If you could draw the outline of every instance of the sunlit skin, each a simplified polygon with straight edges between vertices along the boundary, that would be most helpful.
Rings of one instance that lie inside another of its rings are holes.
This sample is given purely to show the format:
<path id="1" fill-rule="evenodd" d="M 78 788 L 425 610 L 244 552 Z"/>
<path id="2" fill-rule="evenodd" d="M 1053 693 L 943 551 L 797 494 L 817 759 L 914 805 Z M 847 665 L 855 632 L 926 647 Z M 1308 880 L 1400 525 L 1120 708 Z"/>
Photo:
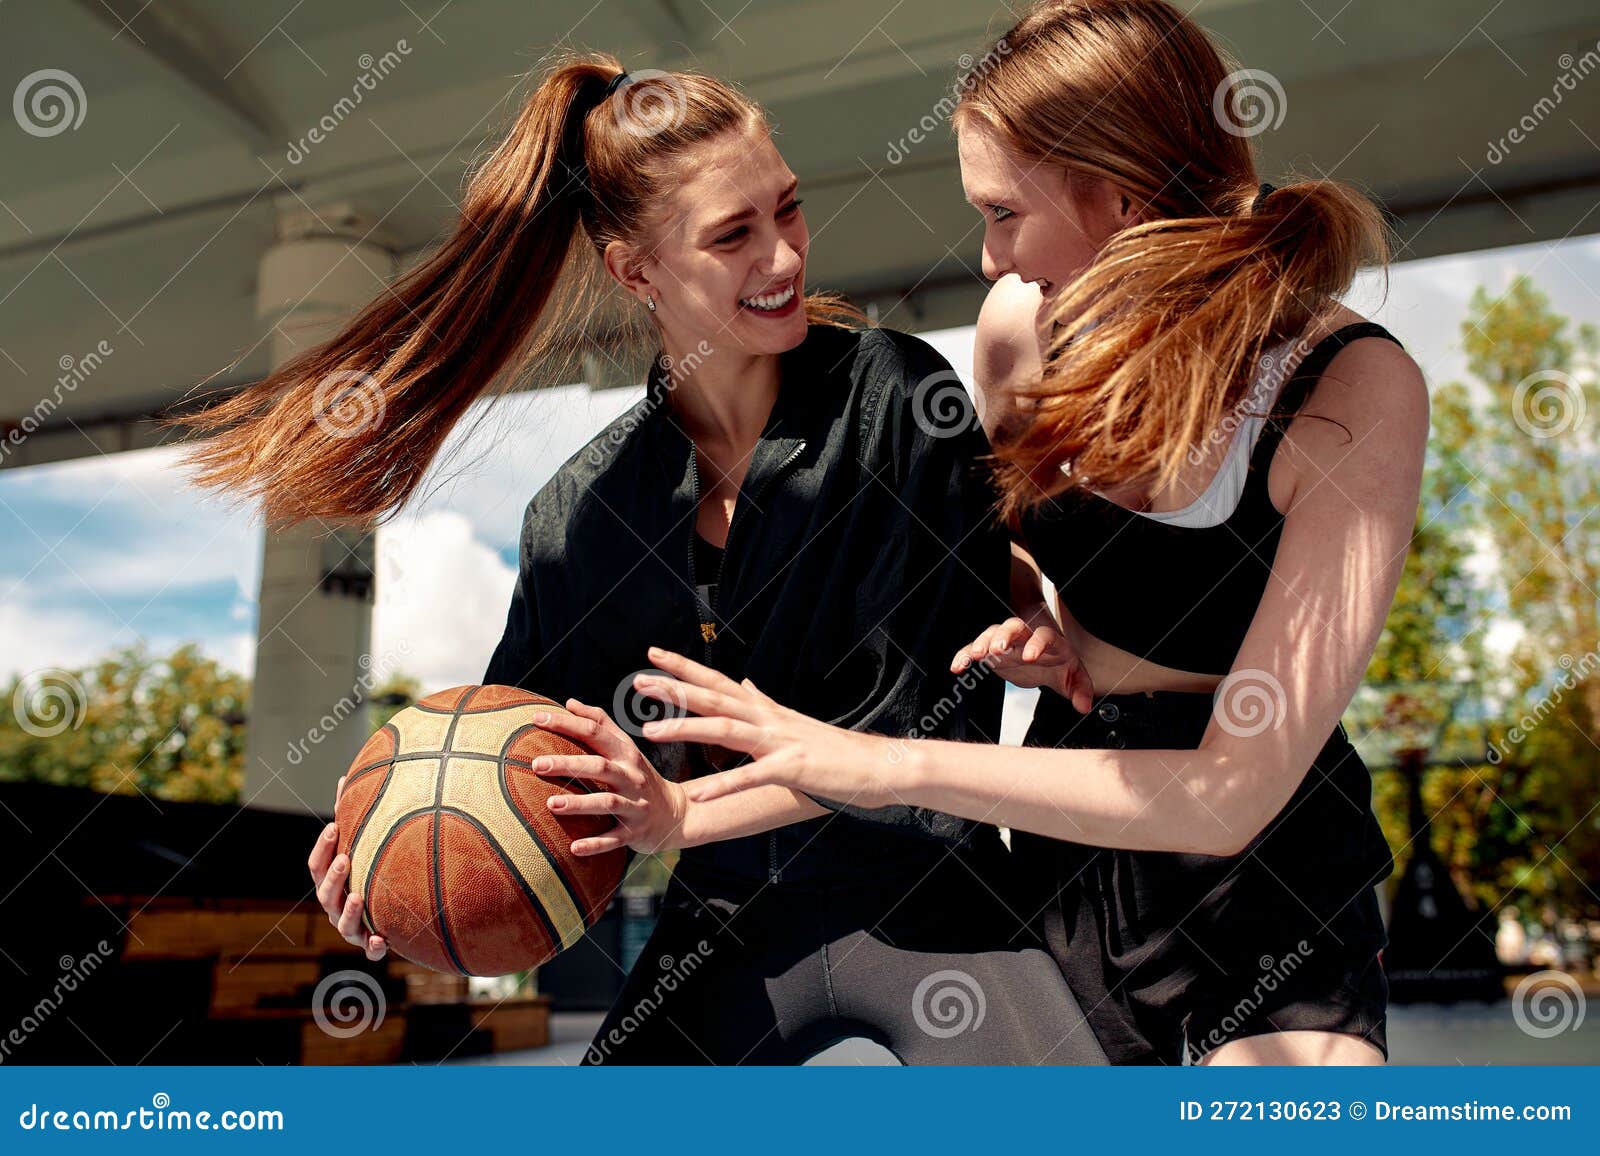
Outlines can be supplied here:
<path id="1" fill-rule="evenodd" d="M 662 351 L 693 371 L 677 375 L 669 401 L 696 445 L 703 485 L 696 530 L 718 545 L 724 544 L 740 483 L 779 390 L 779 355 L 803 342 L 808 329 L 803 304 L 805 260 L 809 237 L 794 178 L 764 128 L 755 125 L 699 143 L 684 168 L 685 178 L 658 206 L 645 236 L 635 244 L 612 241 L 603 256 L 607 271 L 642 307 L 651 298 Z M 618 824 L 610 833 L 573 843 L 576 856 L 602 854 L 628 845 L 647 853 L 749 834 L 825 813 L 823 808 L 794 790 L 781 787 L 705 805 L 691 805 L 681 786 L 660 777 L 629 736 L 601 709 L 568 699 L 567 711 L 540 716 L 535 723 L 586 746 L 593 755 L 546 757 L 533 767 L 541 775 L 584 779 L 592 793 L 552 796 L 552 811 L 614 816 Z M 337 825 L 329 823 L 307 860 L 319 902 L 345 939 L 377 961 L 388 951 L 384 937 L 367 934 L 362 927 L 363 896 L 347 894 L 349 856 L 337 854 Z M 796 303 L 782 316 L 760 316 L 740 303 L 793 285 Z M 336 786 L 335 807 L 343 789 L 343 777 Z"/>
<path id="2" fill-rule="evenodd" d="M 1130 195 L 1106 179 L 1086 177 L 1070 182 L 1065 166 L 1034 163 L 1015 154 L 989 125 L 977 119 L 963 119 L 957 133 L 963 188 L 967 201 L 983 216 L 984 228 L 982 271 L 993 282 L 1010 275 L 1038 287 L 1044 299 L 1053 297 L 1088 266 L 1111 236 L 1139 221 L 1139 207 Z"/>
<path id="3" fill-rule="evenodd" d="M 695 365 L 693 373 L 679 382 L 671 400 L 700 451 L 703 501 L 697 527 L 713 543 L 722 545 L 745 468 L 778 392 L 779 354 L 801 344 L 808 328 L 801 299 L 809 234 L 796 192 L 797 181 L 763 128 L 753 127 L 705 141 L 695 149 L 683 183 L 665 200 L 639 243 L 611 242 L 604 256 L 608 271 L 641 305 L 653 298 L 663 351 L 678 365 Z M 783 290 L 793 285 L 796 299 L 786 316 L 764 317 L 741 305 L 741 301 Z"/>
<path id="4" fill-rule="evenodd" d="M 831 727 L 777 704 L 747 680 L 740 684 L 683 656 L 652 649 L 649 660 L 667 675 L 635 678 L 640 692 L 686 708 L 692 716 L 649 723 L 644 731 L 652 740 L 710 742 L 750 755 L 751 762 L 689 784 L 690 800 L 704 801 L 759 787 L 783 784 L 868 807 L 903 803 L 1091 846 L 1218 855 L 1237 855 L 1286 804 L 1349 703 L 1373 653 L 1397 586 L 1416 512 L 1428 425 L 1427 387 L 1415 362 L 1393 343 L 1362 340 L 1335 355 L 1306 411 L 1333 421 L 1294 420 L 1273 463 L 1268 491 L 1285 520 L 1270 581 L 1232 669 L 1273 680 L 1284 691 L 1277 724 L 1260 731 L 1211 724 L 1195 750 L 1061 750 L 890 738 Z M 985 387 L 1015 383 L 1038 369 L 1037 323 L 1050 295 L 1081 270 L 1110 236 L 1135 221 L 1133 204 L 1108 182 L 1070 186 L 1061 172 L 1028 171 L 984 132 L 969 135 L 964 125 L 960 140 L 964 187 L 985 218 L 984 272 L 1005 280 L 1007 299 L 981 324 L 975 357 Z M 1085 711 L 1093 694 L 1151 688 L 1173 677 L 1191 680 L 1176 689 L 1209 690 L 1217 678 L 1169 671 L 1112 648 L 1077 650 L 1042 608 L 1035 583 L 1032 605 L 1017 599 L 1018 617 L 991 628 L 951 660 L 954 672 L 985 656 L 1009 680 L 1066 695 Z M 1296 1031 L 1232 1040 L 1208 1054 L 1204 1063 L 1382 1063 L 1378 1048 L 1351 1035 Z M 1313 327 L 1312 338 L 1358 317 L 1337 307 Z M 1176 508 L 1173 494 L 1142 495 L 1146 508 Z"/>

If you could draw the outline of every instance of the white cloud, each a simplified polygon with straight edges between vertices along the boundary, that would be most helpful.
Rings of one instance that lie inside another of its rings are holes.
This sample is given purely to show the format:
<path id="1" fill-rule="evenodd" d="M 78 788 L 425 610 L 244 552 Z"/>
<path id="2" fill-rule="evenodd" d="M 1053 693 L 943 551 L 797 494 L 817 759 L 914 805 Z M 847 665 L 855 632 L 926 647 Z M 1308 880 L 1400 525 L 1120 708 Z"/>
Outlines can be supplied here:
<path id="1" fill-rule="evenodd" d="M 165 655 L 187 641 L 229 670 L 248 676 L 252 673 L 255 644 L 253 620 L 246 629 L 219 633 L 197 630 L 180 635 L 136 633 L 115 622 L 98 603 L 89 602 L 75 609 L 43 608 L 27 592 L 0 602 L 0 635 L 7 643 L 0 655 L 0 681 L 45 669 L 83 669 L 96 664 L 114 651 L 143 641 L 152 655 Z"/>
<path id="2" fill-rule="evenodd" d="M 122 594 L 149 598 L 227 579 L 253 601 L 259 576 L 261 533 L 252 502 L 233 510 L 213 496 L 190 485 L 178 468 L 179 449 L 172 446 L 114 455 L 102 455 L 19 470 L 5 478 L 6 503 L 33 524 L 38 537 L 30 536 L 21 543 L 25 553 L 45 553 L 47 543 L 55 553 L 41 564 L 41 574 L 60 565 L 67 573 L 51 579 L 89 587 L 103 599 Z M 57 526 L 46 518 L 59 518 L 62 506 L 73 511 L 68 521 Z"/>
<path id="3" fill-rule="evenodd" d="M 0 658 L 0 679 L 52 668 L 74 669 L 89 665 L 103 655 L 107 648 L 107 632 L 101 617 L 91 611 L 43 612 L 26 597 L 13 596 L 0 604 L 0 637 L 7 641 Z"/>
<path id="4" fill-rule="evenodd" d="M 467 516 L 443 510 L 400 519 L 380 529 L 377 553 L 377 598 L 373 626 L 373 654 L 380 659 L 388 655 L 393 668 L 418 678 L 427 694 L 456 685 L 477 683 L 502 632 L 516 573 L 493 548 L 476 535 Z"/>

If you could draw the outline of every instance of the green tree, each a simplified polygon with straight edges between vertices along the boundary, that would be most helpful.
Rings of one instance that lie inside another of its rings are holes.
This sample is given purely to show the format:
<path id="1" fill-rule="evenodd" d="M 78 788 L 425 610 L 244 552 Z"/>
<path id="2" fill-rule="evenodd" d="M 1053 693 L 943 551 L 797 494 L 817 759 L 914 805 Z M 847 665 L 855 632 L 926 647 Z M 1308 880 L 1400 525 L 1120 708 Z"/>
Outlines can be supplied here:
<path id="1" fill-rule="evenodd" d="M 153 658 L 142 644 L 119 651 L 87 669 L 43 671 L 13 679 L 4 692 L 10 709 L 0 714 L 0 778 L 30 780 L 123 793 L 141 792 L 156 798 L 218 802 L 237 802 L 243 778 L 244 726 L 249 707 L 249 680 L 204 657 L 193 644 L 181 646 L 165 659 Z"/>
<path id="2" fill-rule="evenodd" d="M 1600 873 L 1600 821 L 1594 808 L 1600 778 L 1600 654 L 1600 597 L 1600 524 L 1589 517 L 1600 507 L 1600 473 L 1591 415 L 1600 416 L 1593 379 L 1599 343 L 1593 326 L 1572 327 L 1528 280 L 1518 279 L 1498 298 L 1479 288 L 1462 327 L 1470 380 L 1435 389 L 1429 456 L 1416 537 L 1368 680 L 1461 680 L 1473 690 L 1441 748 L 1465 748 L 1467 733 L 1495 757 L 1444 760 L 1431 771 L 1424 790 L 1435 845 L 1465 892 L 1490 906 L 1514 896 L 1553 904 L 1572 913 L 1600 911 L 1592 885 Z M 1404 785 L 1382 775 L 1376 793 L 1392 844 L 1405 848 Z M 1489 653 L 1483 637 L 1497 621 L 1513 621 L 1522 632 L 1509 658 Z"/>

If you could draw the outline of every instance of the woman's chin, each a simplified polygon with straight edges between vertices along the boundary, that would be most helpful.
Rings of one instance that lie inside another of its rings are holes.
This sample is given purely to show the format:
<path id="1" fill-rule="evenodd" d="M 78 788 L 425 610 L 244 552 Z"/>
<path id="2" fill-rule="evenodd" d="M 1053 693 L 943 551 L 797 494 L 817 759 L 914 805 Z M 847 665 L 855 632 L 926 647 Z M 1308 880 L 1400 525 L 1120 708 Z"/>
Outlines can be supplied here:
<path id="1" fill-rule="evenodd" d="M 755 315 L 753 310 L 741 308 L 738 327 L 730 326 L 728 333 L 738 332 L 741 344 L 751 353 L 780 353 L 795 347 L 805 339 L 807 326 L 803 302 L 786 317 L 771 318 Z"/>

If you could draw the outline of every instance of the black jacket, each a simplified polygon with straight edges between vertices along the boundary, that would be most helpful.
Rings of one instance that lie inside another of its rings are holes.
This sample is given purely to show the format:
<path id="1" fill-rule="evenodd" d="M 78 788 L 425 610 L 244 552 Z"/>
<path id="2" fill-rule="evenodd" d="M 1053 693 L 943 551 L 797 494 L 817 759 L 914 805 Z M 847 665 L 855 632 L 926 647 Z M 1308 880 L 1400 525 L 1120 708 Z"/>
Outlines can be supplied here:
<path id="1" fill-rule="evenodd" d="M 639 724 L 661 713 L 661 704 L 637 696 L 630 685 L 651 643 L 695 657 L 737 679 L 747 677 L 782 704 L 845 727 L 891 735 L 998 742 L 1004 684 L 989 674 L 951 676 L 948 660 L 983 628 L 1008 616 L 1008 538 L 990 516 L 993 497 L 980 461 L 989 446 L 948 363 L 924 341 L 896 331 L 812 325 L 803 344 L 782 355 L 779 396 L 747 469 L 714 592 L 696 589 L 713 577 L 694 573 L 694 528 L 700 493 L 696 453 L 667 402 L 671 386 L 658 365 L 645 398 L 565 463 L 527 506 L 521 534 L 519 572 L 504 633 L 482 679 L 601 706 L 629 731 L 662 774 L 682 780 L 732 760 L 730 751 L 649 742 L 638 735 Z M 840 813 L 683 852 L 686 864 L 774 881 L 861 878 L 861 872 L 930 864 L 953 845 L 987 856 L 1000 846 L 995 829 L 923 809 L 900 806 L 869 810 L 818 799 Z"/>

